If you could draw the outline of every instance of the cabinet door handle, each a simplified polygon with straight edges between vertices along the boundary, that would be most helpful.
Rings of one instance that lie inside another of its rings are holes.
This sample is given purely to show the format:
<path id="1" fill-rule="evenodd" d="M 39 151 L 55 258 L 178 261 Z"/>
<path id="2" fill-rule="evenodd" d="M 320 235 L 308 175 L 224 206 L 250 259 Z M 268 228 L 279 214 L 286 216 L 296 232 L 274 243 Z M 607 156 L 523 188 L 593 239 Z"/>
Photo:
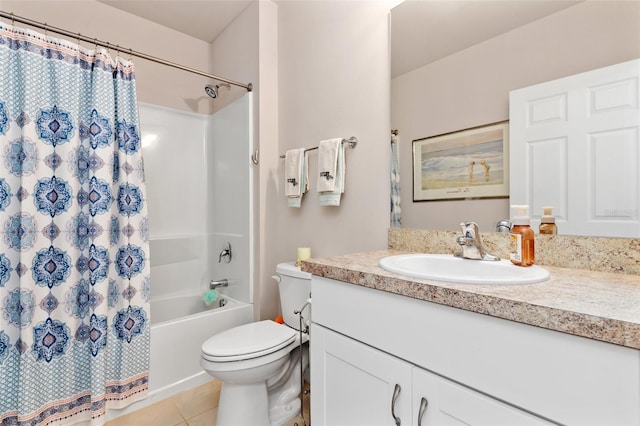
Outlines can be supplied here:
<path id="1" fill-rule="evenodd" d="M 418 426 L 422 426 L 422 420 L 425 413 L 428 405 L 428 400 L 424 396 L 421 400 L 419 411 L 418 420 Z"/>
<path id="2" fill-rule="evenodd" d="M 391 408 L 392 416 L 395 421 L 396 426 L 400 426 L 401 424 L 401 419 L 395 415 L 395 409 L 396 401 L 400 393 L 401 389 L 400 385 L 396 384 L 395 386 L 391 404 Z"/>

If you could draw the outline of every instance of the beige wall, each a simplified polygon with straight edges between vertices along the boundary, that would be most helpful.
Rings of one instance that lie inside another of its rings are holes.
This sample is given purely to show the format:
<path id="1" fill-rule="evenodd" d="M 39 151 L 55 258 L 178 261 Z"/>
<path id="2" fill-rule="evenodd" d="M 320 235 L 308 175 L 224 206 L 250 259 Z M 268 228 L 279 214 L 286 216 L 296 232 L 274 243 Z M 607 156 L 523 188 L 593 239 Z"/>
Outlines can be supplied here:
<path id="1" fill-rule="evenodd" d="M 2 0 L 1 6 L 3 10 L 51 25 L 127 48 L 203 71 L 209 73 L 210 59 L 210 44 L 176 31 L 92 0 L 64 1 Z M 137 92 L 139 101 L 194 112 L 209 113 L 212 107 L 211 101 L 204 92 L 205 78 L 200 76 L 137 58 L 133 58 L 136 68 Z M 85 47 L 91 49 L 92 45 L 81 43 Z M 128 58 L 127 53 L 121 53 L 123 57 Z"/>
<path id="2" fill-rule="evenodd" d="M 508 97 L 511 90 L 640 57 L 640 1 L 586 1 L 510 32 L 413 71 L 397 77 L 392 82 L 392 97 L 391 118 L 392 128 L 399 128 L 401 143 L 400 149 L 403 227 L 457 230 L 461 220 L 476 220 L 483 231 L 492 231 L 498 219 L 509 217 L 509 200 L 452 201 L 412 203 L 412 140 L 508 119 Z"/>
<path id="3" fill-rule="evenodd" d="M 296 260 L 296 247 L 311 247 L 314 257 L 385 248 L 389 216 L 389 98 L 388 3 L 376 1 L 307 1 L 303 2 L 278 2 L 279 78 L 279 129 L 278 154 L 283 154 L 287 149 L 317 146 L 320 140 L 336 137 L 356 136 L 360 142 L 357 148 L 346 152 L 346 190 L 340 207 L 319 207 L 316 189 L 317 152 L 310 155 L 311 190 L 304 198 L 301 209 L 287 208 L 283 190 L 283 160 L 278 160 L 278 168 L 270 171 L 268 193 L 275 198 L 275 215 L 268 224 L 278 231 L 267 243 L 268 251 L 265 256 L 273 268 L 277 262 Z M 263 317 L 270 317 L 276 311 L 268 309 L 272 302 L 264 298 Z M 270 292 L 275 284 L 263 287 Z"/>
<path id="4" fill-rule="evenodd" d="M 274 317 L 274 313 L 279 313 L 279 298 L 275 288 L 275 283 L 271 276 L 275 273 L 274 247 L 278 242 L 279 232 L 275 225 L 277 216 L 277 200 L 274 194 L 273 177 L 280 165 L 278 139 L 278 119 L 279 115 L 278 104 L 279 90 L 278 67 L 278 9 L 277 4 L 269 1 L 260 1 L 259 47 L 259 63 L 260 73 L 258 83 L 260 95 L 259 102 L 258 132 L 260 136 L 260 151 L 259 184 L 255 188 L 257 198 L 255 215 L 257 216 L 259 227 L 256 232 L 256 250 L 258 273 L 255 289 L 257 293 L 255 299 L 259 305 L 260 310 L 259 317 L 265 319 Z"/>
<path id="5" fill-rule="evenodd" d="M 253 2 L 230 24 L 221 32 L 211 45 L 211 70 L 212 74 L 225 77 L 246 84 L 251 82 L 256 88 L 254 95 L 258 92 L 259 64 L 259 16 L 260 6 L 259 2 Z M 247 93 L 246 89 L 239 87 L 232 86 L 229 92 L 226 88 L 221 88 L 219 97 L 212 101 L 213 110 L 217 111 Z M 271 3 L 271 0 L 266 0 L 265 3 Z M 216 84 L 215 80 L 209 83 Z"/>

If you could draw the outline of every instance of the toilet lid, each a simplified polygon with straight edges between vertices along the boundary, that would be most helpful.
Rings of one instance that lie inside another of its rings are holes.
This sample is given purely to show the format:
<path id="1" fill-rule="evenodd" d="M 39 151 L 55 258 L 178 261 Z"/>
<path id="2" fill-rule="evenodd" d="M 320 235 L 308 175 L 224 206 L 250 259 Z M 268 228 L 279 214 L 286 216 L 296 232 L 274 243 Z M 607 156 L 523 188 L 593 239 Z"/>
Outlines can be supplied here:
<path id="1" fill-rule="evenodd" d="M 296 336 L 296 331 L 289 327 L 270 320 L 265 320 L 235 327 L 217 334 L 206 340 L 202 346 L 203 356 L 212 361 L 232 361 L 257 357 L 272 353 L 292 343 Z"/>

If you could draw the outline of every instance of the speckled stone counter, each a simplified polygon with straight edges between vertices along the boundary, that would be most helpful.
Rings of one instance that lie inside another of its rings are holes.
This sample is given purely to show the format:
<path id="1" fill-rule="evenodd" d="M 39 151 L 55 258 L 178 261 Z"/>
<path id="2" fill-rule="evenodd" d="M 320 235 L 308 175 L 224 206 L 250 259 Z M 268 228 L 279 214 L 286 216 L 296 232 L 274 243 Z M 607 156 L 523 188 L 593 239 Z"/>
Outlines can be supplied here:
<path id="1" fill-rule="evenodd" d="M 535 248 L 536 264 L 543 266 L 550 266 L 606 272 L 614 272 L 640 275 L 640 239 L 634 238 L 615 238 L 553 235 L 535 235 Z M 453 253 L 461 250 L 455 242 L 459 232 L 422 229 L 398 228 L 389 228 L 388 233 L 388 248 L 413 252 L 436 253 Z M 497 233 L 482 233 L 483 244 L 489 252 L 507 259 L 509 255 L 509 235 Z"/>
<path id="2" fill-rule="evenodd" d="M 415 247 L 411 249 L 377 251 L 313 259 L 303 262 L 302 269 L 315 275 L 444 305 L 566 333 L 640 349 L 640 275 L 611 272 L 596 272 L 584 269 L 573 269 L 544 265 L 551 273 L 551 279 L 543 283 L 520 285 L 482 285 L 460 284 L 412 278 L 388 272 L 378 266 L 379 260 L 386 256 L 426 250 Z M 436 244 L 429 246 L 432 253 L 447 252 Z"/>

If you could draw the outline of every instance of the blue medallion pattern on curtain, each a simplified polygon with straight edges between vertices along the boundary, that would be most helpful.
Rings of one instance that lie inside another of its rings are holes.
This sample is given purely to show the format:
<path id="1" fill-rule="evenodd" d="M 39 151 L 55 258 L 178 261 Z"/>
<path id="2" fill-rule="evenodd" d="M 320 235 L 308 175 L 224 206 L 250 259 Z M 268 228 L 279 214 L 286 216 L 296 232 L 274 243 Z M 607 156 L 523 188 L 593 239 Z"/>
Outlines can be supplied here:
<path id="1" fill-rule="evenodd" d="M 103 424 L 106 408 L 120 408 L 145 396 L 148 386 L 150 328 L 149 323 L 150 280 L 148 230 L 143 167 L 133 64 L 125 60 L 111 58 L 105 49 L 89 50 L 69 42 L 48 37 L 37 32 L 0 24 L 0 221 L 0 420 L 3 425 L 32 425 L 65 424 L 88 420 Z"/>

